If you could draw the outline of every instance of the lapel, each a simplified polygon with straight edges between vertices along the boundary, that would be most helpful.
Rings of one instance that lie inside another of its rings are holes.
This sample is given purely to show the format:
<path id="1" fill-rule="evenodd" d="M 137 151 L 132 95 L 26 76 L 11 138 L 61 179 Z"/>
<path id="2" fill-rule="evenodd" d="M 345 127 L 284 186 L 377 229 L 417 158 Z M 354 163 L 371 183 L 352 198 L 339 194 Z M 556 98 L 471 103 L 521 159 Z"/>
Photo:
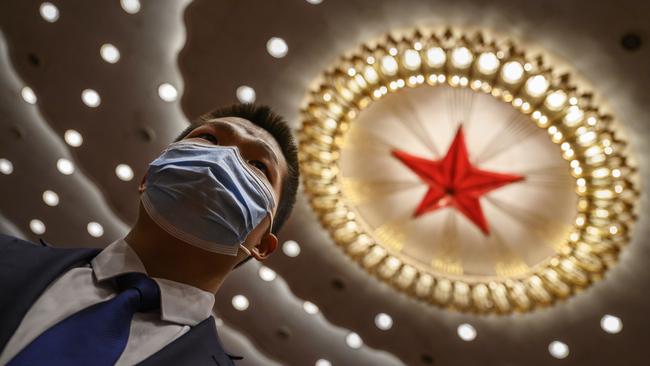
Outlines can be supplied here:
<path id="1" fill-rule="evenodd" d="M 193 327 L 186 333 L 137 365 L 142 366 L 173 365 L 214 366 L 234 366 L 233 359 L 238 359 L 238 357 L 229 355 L 224 351 L 218 336 L 214 318 L 211 316 Z"/>
<path id="2" fill-rule="evenodd" d="M 100 249 L 67 249 L 46 247 L 10 236 L 0 234 L 0 295 L 0 325 L 0 351 L 4 348 L 27 312 L 49 284 L 69 269 L 81 263 L 88 262 L 99 253 Z"/>

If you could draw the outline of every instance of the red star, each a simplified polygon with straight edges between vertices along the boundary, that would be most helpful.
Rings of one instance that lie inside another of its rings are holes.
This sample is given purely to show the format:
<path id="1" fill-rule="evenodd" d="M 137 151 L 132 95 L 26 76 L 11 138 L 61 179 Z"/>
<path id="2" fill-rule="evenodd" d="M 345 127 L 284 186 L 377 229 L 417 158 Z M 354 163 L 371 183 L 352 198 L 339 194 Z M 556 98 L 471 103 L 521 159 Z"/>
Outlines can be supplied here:
<path id="1" fill-rule="evenodd" d="M 490 230 L 480 205 L 479 198 L 483 195 L 493 190 L 508 184 L 523 180 L 523 176 L 499 173 L 481 170 L 470 163 L 465 143 L 464 132 L 460 126 L 454 139 L 445 157 L 440 160 L 431 160 L 409 154 L 400 150 L 393 150 L 392 155 L 398 159 L 419 176 L 421 180 L 430 187 L 414 213 L 414 218 L 444 207 L 453 207 L 463 214 L 476 225 L 485 235 L 489 235 Z"/>

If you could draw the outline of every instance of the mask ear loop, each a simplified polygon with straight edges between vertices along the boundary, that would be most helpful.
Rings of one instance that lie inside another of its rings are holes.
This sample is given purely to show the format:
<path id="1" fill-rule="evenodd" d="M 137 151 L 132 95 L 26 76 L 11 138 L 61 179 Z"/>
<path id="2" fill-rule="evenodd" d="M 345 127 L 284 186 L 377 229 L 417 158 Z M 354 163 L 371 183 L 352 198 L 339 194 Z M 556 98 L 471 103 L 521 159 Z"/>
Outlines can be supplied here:
<path id="1" fill-rule="evenodd" d="M 269 230 L 268 228 L 267 234 L 271 234 L 272 233 L 273 221 L 273 216 L 271 212 L 269 212 L 270 220 Z M 239 247 L 248 255 L 246 256 L 251 256 L 252 254 L 252 252 L 242 244 L 239 245 Z"/>

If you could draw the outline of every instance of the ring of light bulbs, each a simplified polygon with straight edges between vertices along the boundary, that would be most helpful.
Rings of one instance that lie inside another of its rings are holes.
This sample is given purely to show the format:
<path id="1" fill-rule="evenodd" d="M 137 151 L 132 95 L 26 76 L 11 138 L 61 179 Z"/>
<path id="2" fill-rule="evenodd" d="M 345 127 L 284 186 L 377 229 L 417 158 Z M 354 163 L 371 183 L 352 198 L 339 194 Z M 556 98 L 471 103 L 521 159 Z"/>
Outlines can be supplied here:
<path id="1" fill-rule="evenodd" d="M 630 167 L 625 141 L 615 129 L 612 117 L 602 113 L 592 101 L 592 94 L 570 83 L 568 74 L 559 74 L 544 62 L 544 56 L 530 57 L 512 42 L 498 39 L 487 40 L 481 32 L 472 35 L 447 29 L 441 31 L 415 30 L 399 35 L 388 35 L 376 42 L 363 45 L 357 52 L 342 58 L 315 82 L 316 87 L 309 92 L 302 114 L 299 152 L 304 188 L 320 221 L 337 244 L 366 270 L 404 293 L 435 305 L 464 311 L 505 314 L 515 311 L 528 311 L 568 297 L 597 280 L 615 263 L 620 249 L 628 242 L 630 229 L 635 220 L 634 207 L 638 194 L 633 181 L 634 169 Z M 531 268 L 527 274 L 508 277 L 473 277 L 442 274 L 390 250 L 368 231 L 343 191 L 338 163 L 346 132 L 362 110 L 389 93 L 405 88 L 432 87 L 443 84 L 489 94 L 528 116 L 531 122 L 546 130 L 568 164 L 567 170 L 575 180 L 575 191 L 578 196 L 575 221 L 569 235 L 560 243 L 551 243 L 557 251 L 553 256 Z"/>

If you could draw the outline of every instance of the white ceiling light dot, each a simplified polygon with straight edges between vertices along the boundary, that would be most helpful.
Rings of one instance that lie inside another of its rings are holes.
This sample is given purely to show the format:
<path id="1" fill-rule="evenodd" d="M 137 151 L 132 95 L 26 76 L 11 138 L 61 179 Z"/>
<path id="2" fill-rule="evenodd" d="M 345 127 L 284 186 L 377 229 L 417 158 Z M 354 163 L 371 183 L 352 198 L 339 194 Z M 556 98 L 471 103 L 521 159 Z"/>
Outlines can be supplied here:
<path id="1" fill-rule="evenodd" d="M 384 313 L 380 313 L 376 315 L 375 320 L 375 325 L 381 330 L 388 330 L 392 327 L 393 323 L 392 317 L 389 315 Z"/>
<path id="2" fill-rule="evenodd" d="M 478 66 L 479 70 L 485 74 L 490 74 L 494 72 L 498 69 L 499 65 L 499 61 L 497 57 L 494 53 L 490 52 L 485 53 L 481 54 L 478 60 Z"/>
<path id="3" fill-rule="evenodd" d="M 441 67 L 446 61 L 446 53 L 442 48 L 438 47 L 433 47 L 428 49 L 426 53 L 428 65 L 432 67 Z"/>
<path id="4" fill-rule="evenodd" d="M 59 172 L 65 175 L 69 175 L 73 173 L 74 173 L 75 167 L 74 169 L 74 164 L 69 160 L 65 158 L 59 158 L 57 162 L 57 168 Z"/>
<path id="5" fill-rule="evenodd" d="M 345 341 L 347 345 L 351 348 L 355 349 L 359 349 L 363 344 L 363 342 L 361 338 L 357 333 L 353 332 L 351 332 L 346 336 Z"/>
<path id="6" fill-rule="evenodd" d="M 323 0 L 306 0 L 308 3 L 316 5 L 322 3 Z"/>
<path id="7" fill-rule="evenodd" d="M 273 37 L 268 40 L 266 45 L 268 53 L 272 56 L 276 58 L 281 58 L 285 56 L 288 52 L 288 46 L 286 42 L 281 38 L 277 37 Z"/>
<path id="8" fill-rule="evenodd" d="M 45 225 L 41 220 L 37 219 L 32 219 L 29 224 L 30 228 L 30 229 L 34 234 L 39 235 L 40 235 L 44 233 L 46 229 Z"/>
<path id="9" fill-rule="evenodd" d="M 250 304 L 248 299 L 243 295 L 237 294 L 239 295 L 235 295 L 232 299 L 232 303 L 233 307 L 237 310 L 242 311 L 246 310 L 249 306 Z"/>
<path id="10" fill-rule="evenodd" d="M 103 60 L 104 60 L 109 63 L 113 64 L 119 61 L 120 57 L 120 52 L 114 45 L 110 44 L 106 43 L 108 44 L 103 44 L 100 49 L 100 54 Z"/>
<path id="11" fill-rule="evenodd" d="M 40 5 L 39 11 L 42 18 L 48 22 L 52 23 L 58 20 L 59 16 L 59 11 L 57 7 L 51 3 L 49 2 L 45 2 Z"/>
<path id="12" fill-rule="evenodd" d="M 14 169 L 13 166 L 12 162 L 9 160 L 4 158 L 0 158 L 0 172 L 3 174 L 8 175 L 12 173 Z"/>
<path id="13" fill-rule="evenodd" d="M 542 75 L 537 75 L 528 79 L 526 83 L 526 89 L 528 93 L 532 96 L 536 97 L 540 96 L 545 93 L 548 88 L 549 84 L 548 80 Z"/>
<path id="14" fill-rule="evenodd" d="M 554 357 L 559 359 L 563 359 L 567 357 L 569 354 L 569 347 L 565 343 L 558 341 L 554 341 L 549 344 L 548 349 L 550 354 Z"/>
<path id="15" fill-rule="evenodd" d="M 457 333 L 460 338 L 465 341 L 471 341 L 475 339 L 477 334 L 476 330 L 472 325 L 465 323 L 460 325 L 459 325 L 457 329 Z"/>
<path id="16" fill-rule="evenodd" d="M 452 53 L 452 62 L 455 67 L 460 68 L 465 68 L 469 66 L 473 60 L 473 56 L 471 52 L 468 48 L 464 47 L 459 47 L 454 49 Z"/>
<path id="17" fill-rule="evenodd" d="M 53 191 L 49 190 L 45 190 L 47 191 L 44 191 L 42 196 L 43 200 L 48 206 L 52 206 L 53 207 L 58 205 L 59 201 L 59 197 L 57 193 Z"/>
<path id="18" fill-rule="evenodd" d="M 30 104 L 35 104 L 37 101 L 37 97 L 34 92 L 30 87 L 26 86 L 24 87 L 23 87 L 21 91 L 21 95 L 24 101 Z"/>
<path id="19" fill-rule="evenodd" d="M 268 282 L 272 281 L 277 277 L 276 272 L 269 268 L 265 266 L 261 266 L 259 269 L 258 274 L 260 278 L 264 281 Z"/>
<path id="20" fill-rule="evenodd" d="M 100 237 L 104 234 L 104 230 L 102 225 L 96 222 L 89 222 L 87 225 L 87 230 L 90 235 L 94 237 Z"/>
<path id="21" fill-rule="evenodd" d="M 283 244 L 282 249 L 284 254 L 290 257 L 295 257 L 299 255 L 301 250 L 299 245 L 296 241 L 290 240 L 288 240 Z"/>
<path id="22" fill-rule="evenodd" d="M 72 146 L 73 147 L 77 147 L 81 146 L 83 142 L 83 137 L 78 131 L 71 129 L 65 131 L 64 135 L 64 139 L 68 145 Z"/>
<path id="23" fill-rule="evenodd" d="M 412 70 L 414 70 L 420 67 L 421 61 L 420 55 L 417 51 L 410 49 L 409 49 L 404 52 L 404 63 L 406 67 Z"/>
<path id="24" fill-rule="evenodd" d="M 522 76 L 523 76 L 524 70 L 523 66 L 519 62 L 515 61 L 511 61 L 506 63 L 503 67 L 501 74 L 503 79 L 507 82 L 512 84 L 516 83 L 521 80 Z"/>
<path id="25" fill-rule="evenodd" d="M 124 11 L 130 14 L 134 14 L 140 11 L 141 5 L 139 0 L 121 0 L 120 3 Z"/>
<path id="26" fill-rule="evenodd" d="M 324 359 L 320 359 L 316 361 L 315 366 L 332 366 L 332 363 L 328 360 Z"/>
<path id="27" fill-rule="evenodd" d="M 622 329 L 623 325 L 621 320 L 619 317 L 607 314 L 602 317 L 600 323 L 601 327 L 604 331 L 608 333 L 613 334 L 619 333 Z"/>
<path id="28" fill-rule="evenodd" d="M 132 169 L 129 165 L 125 164 L 120 164 L 115 167 L 115 172 L 118 178 L 123 181 L 129 181 L 134 178 L 134 173 Z"/>
<path id="29" fill-rule="evenodd" d="M 256 94 L 255 90 L 251 87 L 250 86 L 242 85 L 237 88 L 236 93 L 237 99 L 242 103 L 254 103 L 256 98 Z"/>
<path id="30" fill-rule="evenodd" d="M 319 311 L 319 310 L 318 306 L 313 303 L 309 301 L 305 301 L 303 304 L 303 308 L 305 312 L 311 315 L 317 314 Z"/>
<path id="31" fill-rule="evenodd" d="M 81 95 L 83 103 L 87 106 L 93 108 L 97 107 L 101 104 L 101 99 L 99 95 L 95 90 L 91 89 L 86 89 L 82 91 L 82 95 Z"/>
<path id="32" fill-rule="evenodd" d="M 561 109 L 567 101 L 567 94 L 563 91 L 559 90 L 553 92 L 546 97 L 545 103 L 549 109 L 556 111 Z"/>
<path id="33" fill-rule="evenodd" d="M 158 93 L 160 98 L 164 101 L 168 102 L 172 102 L 176 100 L 178 96 L 178 92 L 176 88 L 172 85 L 169 83 L 162 83 L 158 88 Z"/>

